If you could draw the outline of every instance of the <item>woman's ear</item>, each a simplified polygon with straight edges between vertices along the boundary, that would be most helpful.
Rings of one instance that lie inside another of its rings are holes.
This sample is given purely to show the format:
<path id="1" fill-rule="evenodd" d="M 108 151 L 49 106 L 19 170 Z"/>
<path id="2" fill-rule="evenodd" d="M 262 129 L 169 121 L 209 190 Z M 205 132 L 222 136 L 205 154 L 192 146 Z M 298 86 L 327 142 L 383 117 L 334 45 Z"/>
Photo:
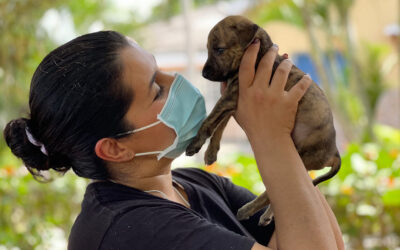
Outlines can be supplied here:
<path id="1" fill-rule="evenodd" d="M 98 157 L 104 160 L 112 162 L 124 162 L 132 160 L 135 154 L 135 152 L 131 149 L 119 142 L 115 139 L 111 138 L 103 138 L 98 141 L 97 142 L 95 146 L 95 152 Z"/>

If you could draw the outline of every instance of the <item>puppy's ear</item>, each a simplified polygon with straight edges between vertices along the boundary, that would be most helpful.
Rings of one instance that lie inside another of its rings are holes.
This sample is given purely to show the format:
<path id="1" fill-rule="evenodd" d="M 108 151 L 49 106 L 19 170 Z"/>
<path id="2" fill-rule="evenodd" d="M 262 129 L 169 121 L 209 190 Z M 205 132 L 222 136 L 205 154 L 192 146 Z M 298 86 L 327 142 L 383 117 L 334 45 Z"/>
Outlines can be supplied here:
<path id="1" fill-rule="evenodd" d="M 251 24 L 249 27 L 247 24 L 245 28 L 244 26 L 242 30 L 241 31 L 241 35 L 239 32 L 239 37 L 241 46 L 245 49 L 251 44 L 256 37 L 257 31 L 259 30 L 259 26 L 256 24 Z"/>

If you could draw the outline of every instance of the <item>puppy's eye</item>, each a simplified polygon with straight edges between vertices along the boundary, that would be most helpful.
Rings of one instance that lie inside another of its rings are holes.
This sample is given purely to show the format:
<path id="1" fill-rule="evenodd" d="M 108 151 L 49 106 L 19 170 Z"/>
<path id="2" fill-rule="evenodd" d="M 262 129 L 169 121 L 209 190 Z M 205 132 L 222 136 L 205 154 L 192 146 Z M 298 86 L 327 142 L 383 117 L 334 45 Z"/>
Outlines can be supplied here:
<path id="1" fill-rule="evenodd" d="M 226 50 L 223 48 L 216 48 L 214 49 L 217 55 L 219 55 L 224 54 L 222 53 Z"/>

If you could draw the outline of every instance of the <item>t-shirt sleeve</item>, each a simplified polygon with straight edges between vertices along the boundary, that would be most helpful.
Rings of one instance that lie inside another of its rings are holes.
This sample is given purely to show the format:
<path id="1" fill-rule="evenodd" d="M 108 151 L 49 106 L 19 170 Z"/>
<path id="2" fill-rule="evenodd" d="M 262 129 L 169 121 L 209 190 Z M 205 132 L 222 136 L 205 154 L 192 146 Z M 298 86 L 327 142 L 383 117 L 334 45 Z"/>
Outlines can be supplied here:
<path id="1" fill-rule="evenodd" d="M 161 249 L 173 249 L 180 250 L 195 249 L 222 250 L 227 249 L 231 250 L 240 249 L 240 250 L 251 249 L 255 242 L 253 239 L 240 235 L 228 230 L 221 226 L 212 223 L 198 215 L 182 207 L 176 206 L 159 207 L 161 206 L 137 208 L 120 216 L 110 227 L 103 239 L 100 249 L 118 249 L 122 250 L 129 249 L 150 249 L 154 250 Z"/>
<path id="2" fill-rule="evenodd" d="M 199 184 L 213 190 L 224 199 L 234 215 L 236 215 L 239 208 L 258 197 L 245 188 L 234 184 L 230 179 L 216 175 L 198 168 L 187 168 L 185 169 L 180 169 L 179 173 L 183 175 L 192 182 Z M 274 231 L 275 227 L 274 219 L 268 226 L 263 227 L 258 225 L 259 218 L 264 213 L 265 209 L 262 209 L 247 220 L 239 221 L 256 240 L 260 244 L 267 246 Z"/>

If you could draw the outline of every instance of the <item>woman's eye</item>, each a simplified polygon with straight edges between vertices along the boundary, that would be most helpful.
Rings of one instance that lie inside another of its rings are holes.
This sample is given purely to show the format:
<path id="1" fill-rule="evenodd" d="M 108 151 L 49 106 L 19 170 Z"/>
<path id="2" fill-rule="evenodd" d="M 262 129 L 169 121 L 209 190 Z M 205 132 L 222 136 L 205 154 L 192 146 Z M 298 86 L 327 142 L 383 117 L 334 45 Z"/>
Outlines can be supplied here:
<path id="1" fill-rule="evenodd" d="M 162 96 L 164 88 L 163 86 L 159 86 L 159 89 L 154 99 L 155 100 L 159 99 L 160 96 Z"/>

